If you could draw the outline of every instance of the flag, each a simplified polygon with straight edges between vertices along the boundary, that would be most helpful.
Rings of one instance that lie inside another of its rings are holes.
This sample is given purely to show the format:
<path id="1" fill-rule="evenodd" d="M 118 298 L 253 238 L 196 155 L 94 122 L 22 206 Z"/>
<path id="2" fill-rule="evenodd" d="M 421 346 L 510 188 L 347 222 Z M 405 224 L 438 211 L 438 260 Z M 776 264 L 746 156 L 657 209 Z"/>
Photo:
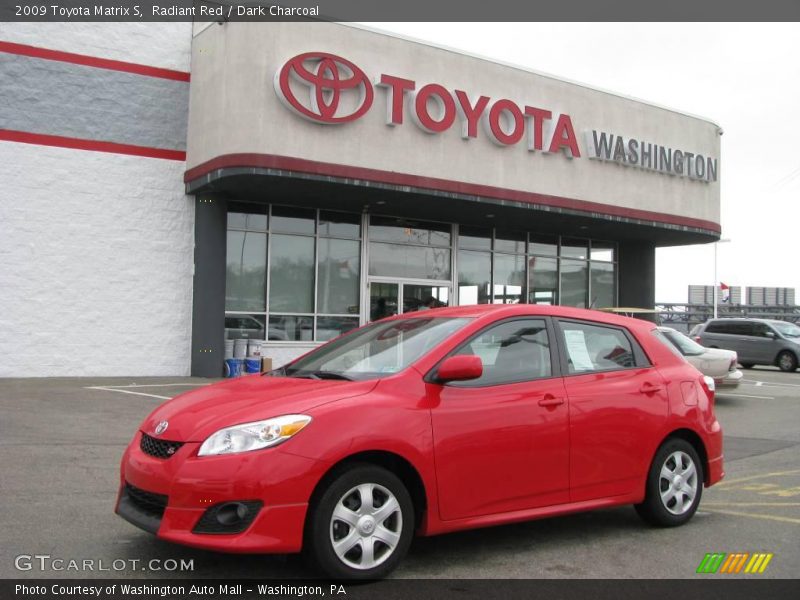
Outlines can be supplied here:
<path id="1" fill-rule="evenodd" d="M 720 282 L 721 298 L 721 303 L 726 303 L 730 302 L 730 287 L 724 283 Z"/>

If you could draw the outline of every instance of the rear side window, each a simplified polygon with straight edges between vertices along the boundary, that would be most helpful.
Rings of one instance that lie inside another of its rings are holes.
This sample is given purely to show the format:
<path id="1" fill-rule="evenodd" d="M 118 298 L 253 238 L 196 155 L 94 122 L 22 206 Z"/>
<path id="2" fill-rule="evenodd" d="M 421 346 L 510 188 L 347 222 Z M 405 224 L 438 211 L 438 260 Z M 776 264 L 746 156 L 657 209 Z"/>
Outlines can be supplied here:
<path id="1" fill-rule="evenodd" d="M 734 330 L 733 323 L 726 321 L 715 321 L 708 324 L 705 329 L 705 333 L 733 334 Z"/>
<path id="2" fill-rule="evenodd" d="M 622 328 L 602 326 L 586 323 L 559 321 L 567 363 L 567 372 L 571 374 L 598 371 L 605 371 L 629 368 L 648 364 L 643 352 Z"/>
<path id="3" fill-rule="evenodd" d="M 474 387 L 512 383 L 548 377 L 552 376 L 552 370 L 549 339 L 545 321 L 541 319 L 519 319 L 498 324 L 486 329 L 468 342 L 457 351 L 456 355 L 476 355 L 480 357 L 484 368 L 482 376 L 478 379 L 462 382 L 453 382 L 448 385 L 464 387 Z"/>

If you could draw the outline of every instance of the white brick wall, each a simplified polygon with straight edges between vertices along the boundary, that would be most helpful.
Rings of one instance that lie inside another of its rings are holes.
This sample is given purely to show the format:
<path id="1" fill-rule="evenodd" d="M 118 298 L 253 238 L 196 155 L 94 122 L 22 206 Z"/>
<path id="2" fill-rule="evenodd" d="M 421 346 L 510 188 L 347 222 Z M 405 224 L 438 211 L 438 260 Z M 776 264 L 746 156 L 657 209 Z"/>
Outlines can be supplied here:
<path id="1" fill-rule="evenodd" d="M 192 29 L 191 22 L 167 23 L 67 23 L 63 22 L 45 23 L 0 23 L 0 40 L 74 53 L 189 72 Z"/>
<path id="2" fill-rule="evenodd" d="M 190 361 L 194 208 L 192 199 L 183 194 L 183 162 L 30 145 L 0 142 L 0 361 L 0 377 L 53 376 L 108 376 L 189 375 Z"/>

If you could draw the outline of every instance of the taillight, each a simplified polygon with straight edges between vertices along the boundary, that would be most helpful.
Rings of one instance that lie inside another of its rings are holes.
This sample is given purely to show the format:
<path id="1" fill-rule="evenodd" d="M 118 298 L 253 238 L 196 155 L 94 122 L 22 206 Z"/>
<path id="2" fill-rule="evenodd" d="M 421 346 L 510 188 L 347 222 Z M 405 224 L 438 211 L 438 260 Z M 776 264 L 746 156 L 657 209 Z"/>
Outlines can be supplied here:
<path id="1" fill-rule="evenodd" d="M 709 403 L 713 404 L 714 399 L 715 395 L 715 383 L 714 379 L 708 376 L 702 376 L 700 381 L 704 391 L 708 397 Z"/>
<path id="2" fill-rule="evenodd" d="M 701 337 L 699 336 L 694 336 L 694 341 L 697 341 L 695 342 L 700 343 L 701 341 Z"/>

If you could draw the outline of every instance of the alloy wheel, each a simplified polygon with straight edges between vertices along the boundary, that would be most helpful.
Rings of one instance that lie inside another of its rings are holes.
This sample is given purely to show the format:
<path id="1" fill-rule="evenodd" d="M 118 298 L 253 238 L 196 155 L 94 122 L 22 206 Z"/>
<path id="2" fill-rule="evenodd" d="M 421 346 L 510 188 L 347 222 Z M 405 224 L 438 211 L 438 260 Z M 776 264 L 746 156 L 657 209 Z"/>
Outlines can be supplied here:
<path id="1" fill-rule="evenodd" d="M 682 515 L 691 509 L 698 489 L 698 476 L 696 467 L 691 457 L 685 452 L 678 450 L 668 455 L 661 468 L 659 480 L 659 488 L 661 501 L 666 510 L 675 515 Z"/>
<path id="2" fill-rule="evenodd" d="M 330 540 L 333 549 L 339 560 L 350 567 L 362 570 L 371 569 L 385 562 L 394 552 L 400 541 L 403 525 L 403 517 L 400 504 L 392 492 L 384 486 L 373 483 L 364 483 L 352 488 L 340 497 L 334 508 L 330 522 Z"/>

